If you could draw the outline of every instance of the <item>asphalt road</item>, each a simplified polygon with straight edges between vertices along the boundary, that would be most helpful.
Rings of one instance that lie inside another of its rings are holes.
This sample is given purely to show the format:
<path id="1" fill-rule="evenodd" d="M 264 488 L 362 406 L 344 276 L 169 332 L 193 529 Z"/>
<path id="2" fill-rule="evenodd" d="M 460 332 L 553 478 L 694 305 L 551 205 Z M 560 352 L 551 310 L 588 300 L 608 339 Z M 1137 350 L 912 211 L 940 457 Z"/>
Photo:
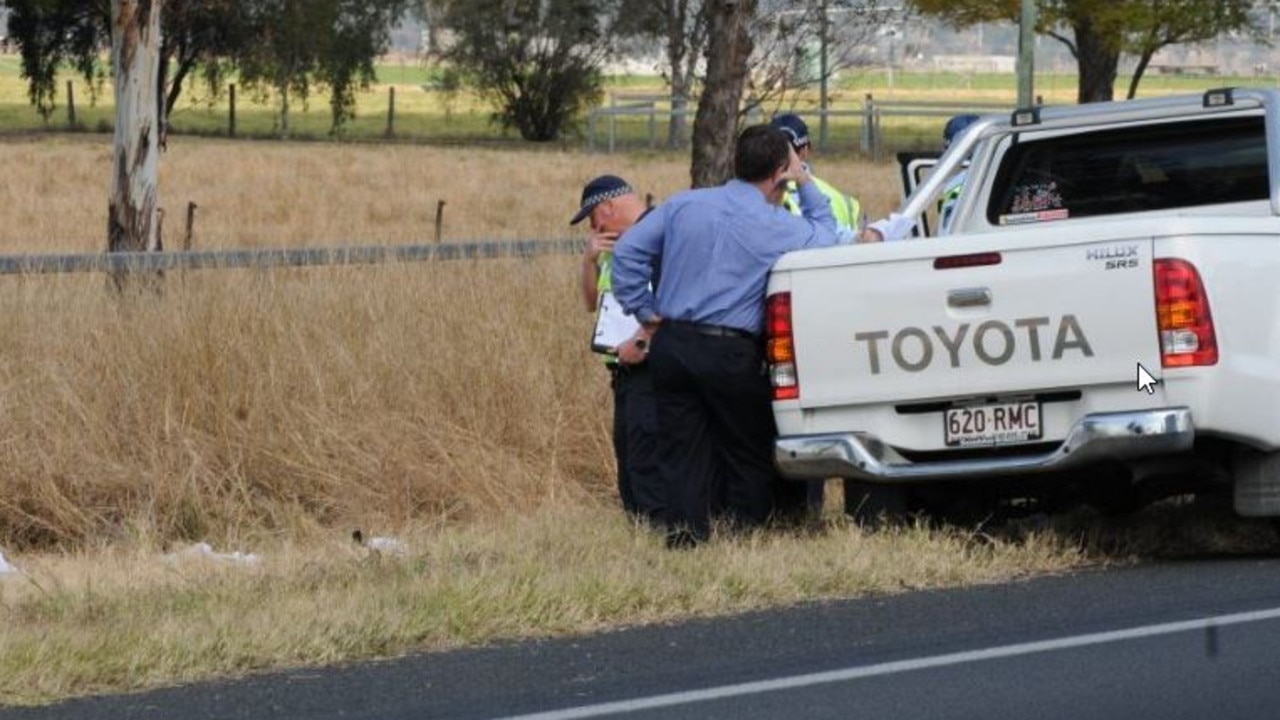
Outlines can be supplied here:
<path id="1" fill-rule="evenodd" d="M 91 698 L 48 708 L 0 710 L 0 718 L 77 720 L 119 718 L 380 719 L 537 717 L 552 720 L 575 718 L 985 718 L 1280 718 L 1280 559 L 1213 558 L 1040 579 L 1012 584 L 813 605 L 723 619 L 635 629 L 582 638 L 515 644 L 328 669 L 261 676 L 237 682 L 203 684 L 130 696 Z"/>

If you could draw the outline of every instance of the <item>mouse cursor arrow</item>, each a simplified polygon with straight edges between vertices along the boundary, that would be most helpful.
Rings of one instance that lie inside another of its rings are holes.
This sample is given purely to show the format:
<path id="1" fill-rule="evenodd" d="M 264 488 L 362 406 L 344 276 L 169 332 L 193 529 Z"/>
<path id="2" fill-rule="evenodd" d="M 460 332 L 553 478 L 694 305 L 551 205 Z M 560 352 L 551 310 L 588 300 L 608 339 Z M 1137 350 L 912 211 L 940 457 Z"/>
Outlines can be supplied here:
<path id="1" fill-rule="evenodd" d="M 1154 394 L 1155 386 L 1161 381 L 1151 375 L 1139 361 L 1136 370 L 1136 381 L 1137 385 L 1136 390 L 1141 391 L 1145 390 L 1149 394 Z"/>

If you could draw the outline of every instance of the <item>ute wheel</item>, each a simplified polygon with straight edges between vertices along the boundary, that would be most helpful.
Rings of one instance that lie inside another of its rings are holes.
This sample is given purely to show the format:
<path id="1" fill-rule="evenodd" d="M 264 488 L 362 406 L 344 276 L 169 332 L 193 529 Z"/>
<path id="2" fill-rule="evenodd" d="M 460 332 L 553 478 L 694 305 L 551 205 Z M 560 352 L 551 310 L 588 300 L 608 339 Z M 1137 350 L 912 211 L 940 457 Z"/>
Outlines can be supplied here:
<path id="1" fill-rule="evenodd" d="M 907 490 L 901 486 L 887 485 L 851 480 L 844 480 L 844 512 L 857 524 L 867 529 L 878 529 L 888 524 L 898 523 L 904 520 L 908 513 Z"/>
<path id="2" fill-rule="evenodd" d="M 1137 487 L 1131 485 L 1125 487 L 1112 489 L 1105 492 L 1100 492 L 1088 498 L 1085 502 L 1104 516 L 1115 517 L 1132 515 L 1140 510 L 1147 504 L 1141 492 Z"/>
<path id="3" fill-rule="evenodd" d="M 1236 454 L 1232 468 L 1233 482 L 1233 506 L 1236 513 L 1246 517 L 1273 517 L 1280 516 L 1280 452 L 1260 452 L 1249 450 L 1241 450 Z"/>
<path id="4" fill-rule="evenodd" d="M 974 527 L 988 525 L 996 521 L 999 515 L 999 504 L 996 498 L 975 485 L 955 483 L 945 483 L 913 489 L 910 499 L 911 508 L 921 512 L 937 526 Z"/>

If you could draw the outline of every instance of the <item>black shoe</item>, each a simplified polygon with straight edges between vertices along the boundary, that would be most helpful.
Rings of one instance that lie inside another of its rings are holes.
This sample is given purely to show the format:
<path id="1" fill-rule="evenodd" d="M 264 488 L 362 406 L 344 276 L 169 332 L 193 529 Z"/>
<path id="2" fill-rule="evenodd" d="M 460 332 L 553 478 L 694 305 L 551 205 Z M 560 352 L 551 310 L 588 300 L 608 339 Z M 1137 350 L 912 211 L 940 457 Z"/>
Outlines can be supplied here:
<path id="1" fill-rule="evenodd" d="M 698 538 L 694 532 L 685 528 L 676 528 L 667 530 L 666 539 L 666 547 L 671 550 L 688 550 L 696 548 L 703 540 Z"/>

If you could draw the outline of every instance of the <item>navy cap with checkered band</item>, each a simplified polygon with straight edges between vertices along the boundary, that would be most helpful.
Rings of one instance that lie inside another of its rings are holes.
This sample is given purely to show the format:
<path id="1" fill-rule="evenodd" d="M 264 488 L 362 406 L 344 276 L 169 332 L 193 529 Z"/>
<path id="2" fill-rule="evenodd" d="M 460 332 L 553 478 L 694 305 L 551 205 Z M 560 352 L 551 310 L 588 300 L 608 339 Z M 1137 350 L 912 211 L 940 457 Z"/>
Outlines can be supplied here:
<path id="1" fill-rule="evenodd" d="M 587 183 L 582 192 L 580 207 L 570 222 L 571 226 L 577 224 L 590 215 L 591 211 L 602 202 L 634 192 L 633 188 L 622 178 L 612 175 L 602 175 Z"/>

